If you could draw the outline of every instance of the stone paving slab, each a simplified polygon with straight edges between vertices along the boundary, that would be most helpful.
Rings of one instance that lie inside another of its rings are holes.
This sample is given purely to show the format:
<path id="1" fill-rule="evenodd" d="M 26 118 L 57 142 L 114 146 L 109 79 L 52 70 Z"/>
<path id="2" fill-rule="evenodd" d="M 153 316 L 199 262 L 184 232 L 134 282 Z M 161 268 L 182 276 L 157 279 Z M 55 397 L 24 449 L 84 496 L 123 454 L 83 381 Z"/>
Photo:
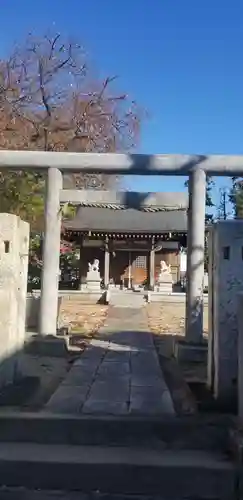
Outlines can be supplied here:
<path id="1" fill-rule="evenodd" d="M 164 391 L 160 398 L 150 398 L 145 394 L 141 394 L 135 398 L 131 399 L 129 410 L 131 414 L 142 415 L 146 416 L 165 415 L 174 415 L 174 409 L 173 405 L 169 391 Z"/>
<path id="2" fill-rule="evenodd" d="M 96 362 L 100 362 L 102 359 L 106 351 L 104 348 L 102 348 L 95 346 L 92 345 L 92 340 L 90 344 L 87 348 L 86 348 L 82 355 L 82 359 L 88 359 L 91 361 Z"/>
<path id="3" fill-rule="evenodd" d="M 83 405 L 87 398 L 88 393 L 90 389 L 89 386 L 82 386 L 84 387 L 76 386 L 66 386 L 62 383 L 46 405 L 46 410 L 55 413 L 61 413 L 72 414 L 72 413 L 76 414 L 80 412 Z"/>
<path id="4" fill-rule="evenodd" d="M 103 362 L 108 363 L 125 363 L 125 364 L 130 362 L 130 351 L 110 351 L 108 350 L 103 361 Z"/>
<path id="5" fill-rule="evenodd" d="M 98 369 L 97 374 L 97 379 L 105 379 L 103 378 L 109 379 L 112 377 L 127 375 L 130 373 L 130 366 L 129 362 L 122 360 L 119 362 L 109 362 L 103 361 L 103 362 Z"/>
<path id="6" fill-rule="evenodd" d="M 92 354 L 90 354 L 90 357 L 86 355 L 88 354 L 82 353 L 82 354 L 79 359 L 78 359 L 74 362 L 73 367 L 77 368 L 80 367 L 84 371 L 90 370 L 95 371 L 100 364 L 103 358 L 103 355 L 102 358 L 92 357 Z M 89 351 L 90 353 L 92 352 L 90 351 Z"/>
<path id="7" fill-rule="evenodd" d="M 135 369 L 139 367 L 146 366 L 149 368 L 153 366 L 156 370 L 160 369 L 160 366 L 157 354 L 155 350 L 150 349 L 146 351 L 131 352 L 131 362 L 132 366 Z"/>
<path id="8" fill-rule="evenodd" d="M 107 494 L 95 492 L 89 493 L 87 494 L 82 492 L 64 491 L 49 491 L 31 490 L 27 490 L 23 488 L 9 488 L 3 487 L 0 491 L 0 496 L 1 500 L 170 500 L 167 498 L 163 497 L 156 495 L 157 496 L 150 495 L 144 496 L 146 495 Z M 181 497 L 178 496 L 175 500 L 181 500 Z M 187 498 L 182 499 L 185 500 L 192 500 Z"/>
<path id="9" fill-rule="evenodd" d="M 131 379 L 131 388 L 134 387 L 154 387 L 158 388 L 161 392 L 163 392 L 168 389 L 164 379 L 164 378 L 160 377 L 156 377 L 149 375 L 148 376 L 144 374 L 133 374 L 132 378 Z"/>
<path id="10" fill-rule="evenodd" d="M 111 308 L 106 319 L 106 324 L 100 331 L 96 338 L 91 341 L 88 347 L 80 357 L 73 365 L 67 377 L 54 394 L 46 406 L 47 411 L 64 413 L 104 415 L 127 415 L 135 413 L 143 415 L 174 414 L 174 409 L 171 397 L 164 379 L 154 345 L 152 335 L 148 328 L 147 317 L 144 309 L 138 310 L 119 308 Z"/>
<path id="11" fill-rule="evenodd" d="M 79 367 L 74 366 L 70 371 L 69 373 L 63 382 L 62 385 L 67 386 L 79 386 L 81 387 L 85 385 L 91 386 L 92 383 L 95 376 L 96 370 L 96 369 L 92 367 L 88 370 L 87 368 L 83 369 Z"/>
<path id="12" fill-rule="evenodd" d="M 124 401 L 118 402 L 120 401 L 111 401 L 110 399 L 102 401 L 91 398 L 89 398 L 85 403 L 83 406 L 82 411 L 83 414 L 87 414 L 114 415 L 127 415 L 128 411 L 128 404 Z"/>
<path id="13" fill-rule="evenodd" d="M 161 391 L 161 388 L 157 386 L 158 387 L 145 386 L 147 387 L 141 386 L 132 386 L 130 396 L 131 406 L 134 401 L 139 400 L 137 401 L 143 400 L 149 403 L 151 400 L 155 400 L 159 401 L 163 399 L 162 398 L 164 391 Z"/>
<path id="14" fill-rule="evenodd" d="M 103 401 L 111 399 L 114 401 L 123 401 L 128 402 L 130 394 L 130 390 L 129 385 L 127 382 L 127 378 L 120 378 L 117 380 L 113 378 L 105 381 L 96 381 L 91 388 L 89 397 L 94 399 Z"/>

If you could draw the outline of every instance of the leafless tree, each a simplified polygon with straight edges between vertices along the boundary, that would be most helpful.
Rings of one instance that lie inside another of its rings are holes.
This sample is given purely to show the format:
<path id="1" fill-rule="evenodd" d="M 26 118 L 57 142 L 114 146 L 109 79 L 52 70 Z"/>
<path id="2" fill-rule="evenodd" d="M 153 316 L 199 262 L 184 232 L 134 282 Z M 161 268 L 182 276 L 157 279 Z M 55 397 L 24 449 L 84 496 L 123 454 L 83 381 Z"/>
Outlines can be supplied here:
<path id="1" fill-rule="evenodd" d="M 114 90 L 116 77 L 107 77 L 104 82 L 92 76 L 92 70 L 89 66 L 86 53 L 80 44 L 63 39 L 59 33 L 53 36 L 46 35 L 38 39 L 30 35 L 22 46 L 15 48 L 9 59 L 0 63 L 0 119 L 2 118 L 0 128 L 0 147 L 5 148 L 58 151 L 101 152 L 120 152 L 132 150 L 137 144 L 140 131 L 141 121 L 144 116 L 143 112 L 125 93 L 117 94 Z M 85 187 L 89 184 L 90 176 L 75 176 L 80 187 Z M 98 187 L 107 187 L 107 181 L 101 176 L 96 176 Z M 95 187 L 92 178 L 91 187 Z"/>

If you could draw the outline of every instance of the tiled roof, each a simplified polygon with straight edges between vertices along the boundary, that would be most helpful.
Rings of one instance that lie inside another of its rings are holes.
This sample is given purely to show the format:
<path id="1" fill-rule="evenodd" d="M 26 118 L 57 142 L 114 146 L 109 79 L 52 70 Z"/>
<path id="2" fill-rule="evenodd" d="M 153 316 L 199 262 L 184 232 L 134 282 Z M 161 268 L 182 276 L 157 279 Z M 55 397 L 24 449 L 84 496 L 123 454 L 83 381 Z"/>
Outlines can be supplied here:
<path id="1" fill-rule="evenodd" d="M 112 232 L 134 233 L 138 232 L 155 234 L 167 232 L 187 232 L 187 210 L 160 211 L 150 212 L 137 210 L 132 208 L 121 210 L 113 210 L 108 208 L 86 207 L 79 207 L 76 216 L 71 220 L 64 221 L 64 228 L 67 230 L 77 231 Z"/>

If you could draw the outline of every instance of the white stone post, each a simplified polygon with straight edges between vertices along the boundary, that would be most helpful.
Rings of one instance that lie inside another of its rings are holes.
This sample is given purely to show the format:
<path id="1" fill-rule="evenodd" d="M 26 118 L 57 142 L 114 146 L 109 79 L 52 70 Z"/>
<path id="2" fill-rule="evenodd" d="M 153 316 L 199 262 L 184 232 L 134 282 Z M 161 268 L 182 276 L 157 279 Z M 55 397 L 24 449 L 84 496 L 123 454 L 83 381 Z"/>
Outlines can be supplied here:
<path id="1" fill-rule="evenodd" d="M 129 260 L 128 275 L 128 289 L 131 289 L 132 285 L 131 269 L 131 251 L 129 251 L 128 254 Z"/>
<path id="2" fill-rule="evenodd" d="M 204 270 L 204 256 L 205 234 L 205 213 L 206 191 L 206 174 L 199 166 L 191 172 L 189 178 L 189 198 L 188 221 L 187 254 L 187 280 L 186 303 L 186 342 L 201 343 L 203 336 L 203 292 Z"/>
<path id="3" fill-rule="evenodd" d="M 18 314 L 18 341 L 21 348 L 25 339 L 26 312 L 27 306 L 27 296 L 28 274 L 29 248 L 29 240 L 30 228 L 28 223 L 19 219 L 19 241 L 20 259 L 19 280 L 20 280 L 18 289 L 19 291 Z"/>
<path id="4" fill-rule="evenodd" d="M 152 243 L 152 244 L 150 252 L 150 278 L 149 287 L 152 291 L 154 288 L 154 283 L 155 265 L 155 255 L 154 242 L 154 238 L 153 236 Z"/>
<path id="5" fill-rule="evenodd" d="M 45 210 L 45 226 L 43 252 L 43 266 L 41 282 L 41 300 L 40 304 L 39 333 L 42 335 L 55 335 L 57 327 L 58 303 L 59 266 L 60 256 L 60 240 L 61 222 L 60 199 L 60 189 L 62 189 L 62 174 L 57 168 L 51 167 L 47 171 Z"/>
<path id="6" fill-rule="evenodd" d="M 82 290 L 82 280 L 83 262 L 82 263 L 83 253 L 84 239 L 83 234 L 80 239 L 79 256 L 79 284 L 78 286 L 79 290 Z"/>
<path id="7" fill-rule="evenodd" d="M 109 243 L 108 238 L 106 238 L 105 245 L 104 265 L 104 285 L 106 289 L 109 287 L 110 266 L 110 260 Z"/>

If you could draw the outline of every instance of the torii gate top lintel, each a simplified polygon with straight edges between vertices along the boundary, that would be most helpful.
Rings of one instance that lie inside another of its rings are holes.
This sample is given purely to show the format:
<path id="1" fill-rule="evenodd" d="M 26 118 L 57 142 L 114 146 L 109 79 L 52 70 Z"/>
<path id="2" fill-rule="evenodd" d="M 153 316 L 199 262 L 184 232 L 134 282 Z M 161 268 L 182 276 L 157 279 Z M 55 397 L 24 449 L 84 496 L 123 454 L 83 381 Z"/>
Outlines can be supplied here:
<path id="1" fill-rule="evenodd" d="M 19 169 L 44 170 L 52 167 L 57 168 L 62 171 L 94 173 L 94 172 L 114 174 L 133 175 L 174 175 L 185 176 L 199 168 L 209 175 L 218 176 L 235 176 L 243 174 L 243 155 L 205 155 L 163 154 L 159 155 L 139 154 L 97 153 L 54 152 L 36 151 L 22 151 L 0 150 L 0 170 L 5 169 Z"/>

